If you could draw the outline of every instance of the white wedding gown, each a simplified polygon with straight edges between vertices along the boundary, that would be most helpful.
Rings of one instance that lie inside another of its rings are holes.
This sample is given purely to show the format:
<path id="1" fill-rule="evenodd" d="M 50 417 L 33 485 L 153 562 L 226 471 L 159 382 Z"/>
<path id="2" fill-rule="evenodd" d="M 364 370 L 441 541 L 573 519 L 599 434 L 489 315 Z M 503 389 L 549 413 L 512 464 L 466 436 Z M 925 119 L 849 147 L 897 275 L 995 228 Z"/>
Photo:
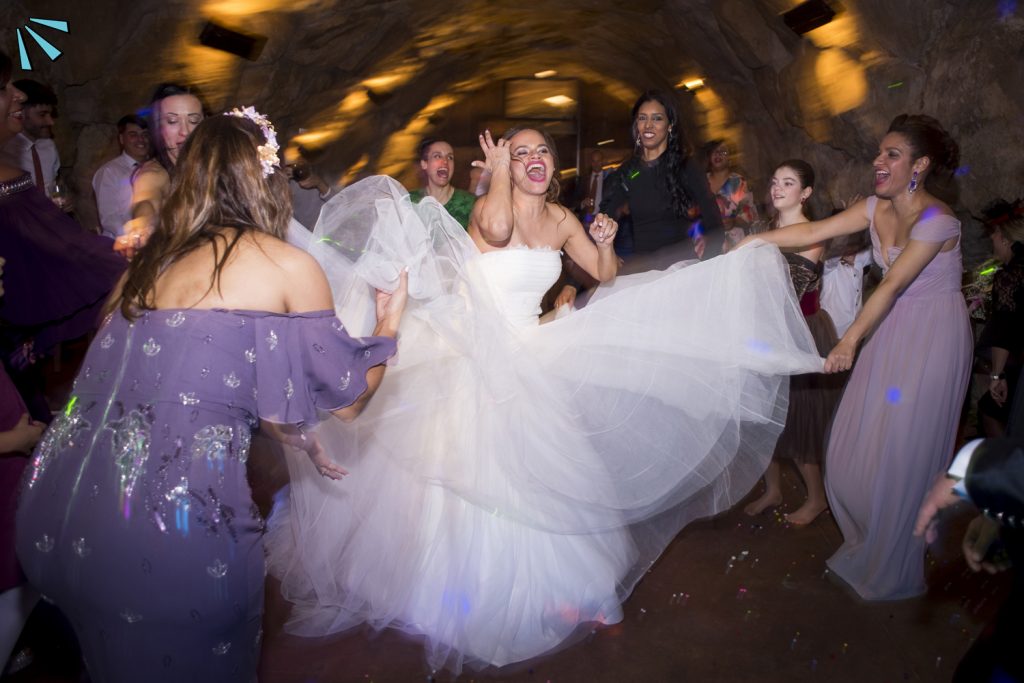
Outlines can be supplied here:
<path id="1" fill-rule="evenodd" d="M 822 370 L 778 249 L 762 243 L 689 267 L 624 277 L 599 291 L 586 308 L 538 325 L 539 301 L 560 273 L 560 254 L 548 249 L 515 248 L 480 254 L 460 226 L 429 198 L 414 206 L 397 182 L 378 176 L 350 187 L 326 204 L 310 247 L 331 277 L 339 315 L 352 334 L 368 334 L 373 324 L 373 287 L 393 288 L 400 267 L 410 266 L 410 302 L 400 331 L 399 353 L 365 412 L 352 425 L 326 419 L 318 433 L 329 454 L 352 473 L 340 483 L 321 479 L 302 455 L 289 455 L 290 493 L 275 509 L 268 534 L 269 568 L 294 606 L 286 631 L 316 637 L 364 624 L 422 635 L 432 667 L 500 666 L 533 658 L 571 641 L 585 623 L 619 621 L 622 602 L 668 543 L 688 521 L 727 509 L 747 493 L 766 468 L 786 416 L 788 374 Z"/>

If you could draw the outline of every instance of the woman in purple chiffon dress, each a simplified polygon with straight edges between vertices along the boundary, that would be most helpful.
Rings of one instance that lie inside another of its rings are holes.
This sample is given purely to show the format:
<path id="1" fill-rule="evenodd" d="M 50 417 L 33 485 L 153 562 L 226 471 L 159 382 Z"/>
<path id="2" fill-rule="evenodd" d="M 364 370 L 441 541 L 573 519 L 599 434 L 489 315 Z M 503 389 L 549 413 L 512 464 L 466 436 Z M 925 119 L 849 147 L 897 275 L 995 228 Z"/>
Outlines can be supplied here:
<path id="1" fill-rule="evenodd" d="M 315 438 L 284 426 L 314 422 L 322 409 L 348 420 L 356 415 L 379 384 L 405 302 L 405 277 L 399 276 L 393 294 L 378 293 L 375 336 L 352 339 L 334 315 L 326 276 L 310 256 L 280 241 L 291 213 L 286 180 L 277 165 L 276 144 L 270 123 L 249 109 L 234 116 L 215 116 L 198 125 L 182 152 L 172 189 L 161 215 L 162 228 L 134 258 L 109 315 L 90 348 L 68 404 L 44 435 L 29 465 L 18 510 L 16 551 L 30 582 L 67 614 L 78 636 L 90 677 L 96 681 L 255 681 L 258 657 L 264 580 L 263 525 L 252 501 L 245 471 L 252 431 L 257 426 L 306 450 L 322 475 L 335 480 L 346 472 L 325 457 Z"/>
<path id="2" fill-rule="evenodd" d="M 0 359 L 7 367 L 15 384 L 27 400 L 34 419 L 49 421 L 48 409 L 40 391 L 41 379 L 30 366 L 35 358 L 49 353 L 58 343 L 85 335 L 97 327 L 103 304 L 125 267 L 124 259 L 111 252 L 111 241 L 87 231 L 61 210 L 33 183 L 30 174 L 0 160 L 0 257 L 6 258 L 5 279 L 6 295 L 0 302 Z M 0 147 L 21 130 L 24 95 L 10 84 L 12 64 L 7 55 L 0 51 Z"/>
<path id="3" fill-rule="evenodd" d="M 951 457 L 970 370 L 973 342 L 961 289 L 960 224 L 942 198 L 948 197 L 959 154 L 956 144 L 936 120 L 922 115 L 902 115 L 893 120 L 874 161 L 875 195 L 826 220 L 793 226 L 757 237 L 784 247 L 798 247 L 870 227 L 875 261 L 883 267 L 885 278 L 826 360 L 826 373 L 850 369 L 860 341 L 866 340 L 836 413 L 825 460 L 825 482 L 831 508 L 845 540 L 827 565 L 865 600 L 905 599 L 924 593 L 924 540 L 912 535 L 916 514 L 936 475 L 943 470 Z"/>

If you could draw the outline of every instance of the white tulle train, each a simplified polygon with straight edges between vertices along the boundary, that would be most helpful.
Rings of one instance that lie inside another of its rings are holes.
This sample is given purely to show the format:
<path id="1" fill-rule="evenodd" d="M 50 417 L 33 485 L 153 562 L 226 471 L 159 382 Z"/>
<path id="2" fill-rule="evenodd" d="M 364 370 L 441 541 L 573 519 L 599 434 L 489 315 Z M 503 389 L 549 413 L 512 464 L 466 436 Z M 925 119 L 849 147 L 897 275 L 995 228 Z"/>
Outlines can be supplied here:
<path id="1" fill-rule="evenodd" d="M 319 427 L 322 443 L 352 474 L 341 483 L 323 480 L 298 456 L 290 458 L 290 497 L 274 512 L 267 541 L 271 570 L 294 607 L 287 631 L 316 637 L 364 624 L 422 635 L 432 667 L 500 666 L 533 658 L 569 642 L 582 624 L 620 620 L 620 604 L 673 537 L 690 520 L 719 513 L 745 495 L 765 470 L 786 415 L 788 375 L 822 368 L 777 249 L 761 243 L 688 267 L 619 278 L 599 292 L 585 308 L 543 325 L 538 324 L 539 300 L 560 273 L 559 252 L 523 248 L 480 254 L 460 226 L 429 198 L 415 206 L 395 181 L 378 176 L 353 185 L 326 205 L 310 247 L 330 276 L 340 317 L 354 335 L 372 330 L 373 287 L 392 288 L 401 267 L 409 266 L 412 299 L 400 332 L 399 355 L 365 413 L 351 425 L 328 419 Z"/>

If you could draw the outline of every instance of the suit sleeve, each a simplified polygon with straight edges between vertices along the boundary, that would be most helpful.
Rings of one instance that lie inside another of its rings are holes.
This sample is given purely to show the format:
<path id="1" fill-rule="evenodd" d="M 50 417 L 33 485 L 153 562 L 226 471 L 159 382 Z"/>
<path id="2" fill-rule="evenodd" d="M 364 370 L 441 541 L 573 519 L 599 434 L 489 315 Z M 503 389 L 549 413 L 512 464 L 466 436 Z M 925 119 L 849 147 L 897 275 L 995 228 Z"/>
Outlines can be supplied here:
<path id="1" fill-rule="evenodd" d="M 978 446 L 970 462 L 964 482 L 972 501 L 989 515 L 1014 526 L 1024 523 L 1024 438 L 992 438 L 984 441 Z"/>

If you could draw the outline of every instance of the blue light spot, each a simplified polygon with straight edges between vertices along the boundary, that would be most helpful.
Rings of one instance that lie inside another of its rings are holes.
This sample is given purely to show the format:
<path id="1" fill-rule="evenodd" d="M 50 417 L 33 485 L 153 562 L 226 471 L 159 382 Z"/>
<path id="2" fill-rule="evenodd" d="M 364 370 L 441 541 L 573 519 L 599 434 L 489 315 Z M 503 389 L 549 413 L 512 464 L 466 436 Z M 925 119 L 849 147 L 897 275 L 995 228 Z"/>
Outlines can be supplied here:
<path id="1" fill-rule="evenodd" d="M 694 222 L 691 226 L 688 231 L 688 235 L 692 240 L 704 234 L 702 223 L 699 220 Z"/>
<path id="2" fill-rule="evenodd" d="M 757 353 L 766 354 L 771 352 L 772 348 L 769 344 L 761 340 L 751 339 L 746 343 L 748 350 Z"/>
<path id="3" fill-rule="evenodd" d="M 954 173 L 955 176 L 960 177 L 966 176 L 970 171 L 970 165 L 962 165 L 955 170 Z"/>
<path id="4" fill-rule="evenodd" d="M 891 404 L 895 405 L 899 403 L 901 399 L 901 390 L 897 387 L 889 387 L 886 392 L 886 401 Z"/>
<path id="5" fill-rule="evenodd" d="M 1000 0 L 997 4 L 997 10 L 1000 21 L 1006 21 L 1015 13 L 1017 6 L 1016 0 Z"/>
<path id="6" fill-rule="evenodd" d="M 939 216 L 941 212 L 938 206 L 933 205 L 928 207 L 922 211 L 920 218 L 921 221 L 925 220 Z"/>

